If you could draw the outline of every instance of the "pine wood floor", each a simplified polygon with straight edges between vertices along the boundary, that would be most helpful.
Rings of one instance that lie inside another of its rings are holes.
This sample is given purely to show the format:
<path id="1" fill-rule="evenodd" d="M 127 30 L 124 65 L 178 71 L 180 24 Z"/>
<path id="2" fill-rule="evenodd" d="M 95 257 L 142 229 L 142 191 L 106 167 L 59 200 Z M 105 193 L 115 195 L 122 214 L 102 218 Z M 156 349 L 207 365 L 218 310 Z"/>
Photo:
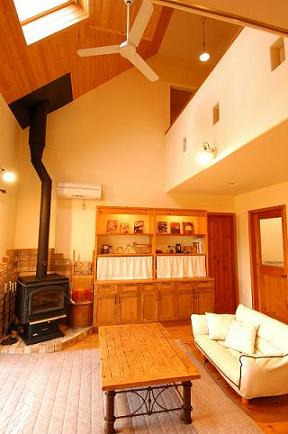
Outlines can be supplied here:
<path id="1" fill-rule="evenodd" d="M 288 434 L 288 395 L 279 397 L 261 398 L 250 400 L 248 405 L 243 405 L 239 396 L 227 383 L 218 372 L 211 364 L 207 363 L 206 366 L 209 371 L 219 385 L 231 399 L 247 413 L 258 425 L 264 432 L 269 434 L 273 433 Z M 201 355 L 195 346 L 193 342 L 190 323 L 185 322 L 177 322 L 177 324 L 173 323 L 163 323 L 172 337 L 179 339 L 190 346 L 195 356 L 201 359 Z M 92 334 L 82 341 L 68 348 L 67 350 L 73 350 L 98 347 L 98 334 Z"/>

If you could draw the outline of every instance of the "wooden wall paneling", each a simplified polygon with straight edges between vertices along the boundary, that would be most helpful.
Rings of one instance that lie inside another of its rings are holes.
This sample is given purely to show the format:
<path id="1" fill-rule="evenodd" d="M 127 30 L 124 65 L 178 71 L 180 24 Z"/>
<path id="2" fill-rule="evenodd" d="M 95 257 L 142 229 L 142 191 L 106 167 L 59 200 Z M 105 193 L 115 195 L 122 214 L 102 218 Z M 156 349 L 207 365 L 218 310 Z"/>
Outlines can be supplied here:
<path id="1" fill-rule="evenodd" d="M 122 42 L 124 38 L 122 34 L 125 28 L 125 13 L 126 8 L 123 0 L 102 1 L 99 7 L 91 8 L 92 17 L 82 21 L 28 46 L 26 44 L 18 17 L 12 0 L 2 0 L 0 8 L 0 26 L 1 30 L 0 45 L 0 92 L 8 104 L 15 101 L 68 72 L 71 72 L 74 98 L 77 98 L 120 73 L 132 67 L 130 63 L 118 55 L 102 56 L 91 58 L 79 58 L 76 52 L 78 48 L 115 44 Z M 138 51 L 145 58 L 154 55 L 158 50 L 170 20 L 173 10 L 160 6 L 155 6 L 154 11 Z M 141 3 L 140 1 L 136 1 L 133 13 L 135 15 Z M 122 11 L 116 15 L 115 10 Z M 99 25 L 95 27 L 95 19 Z"/>
<path id="2" fill-rule="evenodd" d="M 208 252 L 209 274 L 211 277 L 215 278 L 215 311 L 221 313 L 235 312 L 238 288 L 237 279 L 236 239 L 235 234 L 235 214 L 215 213 L 208 213 Z"/>

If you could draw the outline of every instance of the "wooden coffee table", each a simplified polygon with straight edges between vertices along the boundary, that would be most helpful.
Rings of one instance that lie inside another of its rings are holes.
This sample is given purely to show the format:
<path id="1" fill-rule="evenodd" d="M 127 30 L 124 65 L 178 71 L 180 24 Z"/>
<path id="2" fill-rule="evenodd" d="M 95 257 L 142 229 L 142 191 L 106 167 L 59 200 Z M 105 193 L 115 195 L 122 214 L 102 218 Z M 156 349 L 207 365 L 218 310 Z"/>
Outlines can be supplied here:
<path id="1" fill-rule="evenodd" d="M 199 379 L 200 375 L 197 370 L 160 323 L 150 323 L 108 326 L 99 326 L 99 340 L 101 371 L 102 389 L 106 394 L 106 434 L 114 433 L 114 423 L 116 419 L 114 412 L 114 399 L 116 394 L 128 392 L 139 394 L 144 393 L 144 397 L 141 398 L 142 406 L 135 413 L 119 417 L 130 417 L 178 410 L 182 410 L 182 419 L 185 424 L 192 423 L 191 413 L 192 409 L 191 402 L 191 394 L 192 380 Z M 161 389 L 174 388 L 178 389 L 179 385 L 183 387 L 183 403 L 180 407 L 170 408 L 165 408 L 157 403 L 157 396 L 161 396 Z"/>

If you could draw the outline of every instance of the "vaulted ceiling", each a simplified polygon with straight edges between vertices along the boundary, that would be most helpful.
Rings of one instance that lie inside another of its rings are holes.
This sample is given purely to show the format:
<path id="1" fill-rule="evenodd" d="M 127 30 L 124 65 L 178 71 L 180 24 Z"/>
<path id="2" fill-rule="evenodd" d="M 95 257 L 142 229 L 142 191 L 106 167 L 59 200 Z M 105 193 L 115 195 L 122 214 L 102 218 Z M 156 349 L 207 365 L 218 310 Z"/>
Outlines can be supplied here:
<path id="1" fill-rule="evenodd" d="M 12 0 L 1 0 L 0 9 L 0 92 L 8 104 L 13 102 L 65 74 L 70 73 L 72 82 L 73 98 L 77 98 L 131 67 L 130 63 L 118 55 L 102 56 L 90 58 L 80 58 L 77 54 L 78 48 L 117 44 L 125 40 L 126 22 L 126 8 L 124 0 L 89 0 L 89 17 L 80 22 L 30 45 L 26 44 L 16 11 Z M 163 47 L 160 51 L 162 64 L 157 63 L 161 79 L 171 80 L 171 84 L 184 85 L 184 81 L 179 76 L 167 73 L 171 67 L 172 60 L 174 70 L 178 61 L 183 73 L 183 61 L 186 69 L 192 68 L 186 85 L 194 89 L 198 87 L 218 61 L 239 30 L 238 26 L 214 20 L 214 26 L 210 25 L 209 35 L 211 48 L 215 53 L 209 65 L 204 67 L 188 59 L 192 56 L 196 60 L 202 45 L 201 16 L 189 14 L 159 5 L 154 5 L 154 12 L 138 49 L 139 54 L 146 59 L 157 54 L 163 41 Z M 134 0 L 131 20 L 133 21 L 141 4 L 141 0 Z M 170 64 L 166 62 L 169 57 Z"/>

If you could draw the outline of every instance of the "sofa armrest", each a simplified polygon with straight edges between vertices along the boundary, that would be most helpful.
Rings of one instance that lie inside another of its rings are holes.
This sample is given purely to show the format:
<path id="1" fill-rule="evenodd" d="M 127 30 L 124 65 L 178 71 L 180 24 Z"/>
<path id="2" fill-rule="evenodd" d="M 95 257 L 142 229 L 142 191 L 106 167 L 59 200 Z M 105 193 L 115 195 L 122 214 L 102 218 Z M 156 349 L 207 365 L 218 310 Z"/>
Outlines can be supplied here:
<path id="1" fill-rule="evenodd" d="M 205 314 L 201 315 L 197 314 L 193 314 L 191 315 L 192 331 L 194 337 L 195 337 L 199 335 L 208 335 L 209 333 L 207 320 Z"/>
<path id="2" fill-rule="evenodd" d="M 240 393 L 242 397 L 248 399 L 261 396 L 275 396 L 288 393 L 288 354 L 285 355 L 281 354 L 277 355 L 263 355 L 259 356 L 249 355 L 241 355 L 239 359 L 240 363 Z"/>

